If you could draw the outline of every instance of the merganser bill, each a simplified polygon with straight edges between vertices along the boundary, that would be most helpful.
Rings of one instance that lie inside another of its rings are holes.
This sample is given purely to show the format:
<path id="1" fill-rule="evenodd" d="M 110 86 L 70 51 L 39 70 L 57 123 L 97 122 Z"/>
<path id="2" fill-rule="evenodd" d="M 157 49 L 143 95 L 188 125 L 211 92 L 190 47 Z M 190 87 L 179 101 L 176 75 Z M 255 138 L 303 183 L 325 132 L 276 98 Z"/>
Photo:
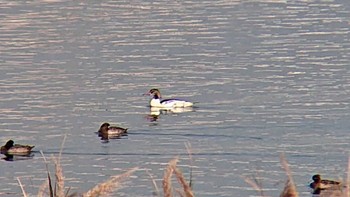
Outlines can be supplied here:
<path id="1" fill-rule="evenodd" d="M 1 146 L 1 150 L 0 150 L 2 154 L 17 155 L 26 155 L 31 153 L 31 151 L 34 147 L 35 146 L 26 145 L 14 144 L 14 142 L 13 140 L 9 140 L 4 146 Z"/>
<path id="2" fill-rule="evenodd" d="M 167 99 L 161 100 L 161 95 L 159 90 L 157 89 L 152 89 L 146 94 L 152 96 L 152 98 L 150 101 L 150 105 L 151 107 L 166 108 L 179 108 L 192 107 L 193 105 L 193 103 L 188 101 L 177 99 Z"/>

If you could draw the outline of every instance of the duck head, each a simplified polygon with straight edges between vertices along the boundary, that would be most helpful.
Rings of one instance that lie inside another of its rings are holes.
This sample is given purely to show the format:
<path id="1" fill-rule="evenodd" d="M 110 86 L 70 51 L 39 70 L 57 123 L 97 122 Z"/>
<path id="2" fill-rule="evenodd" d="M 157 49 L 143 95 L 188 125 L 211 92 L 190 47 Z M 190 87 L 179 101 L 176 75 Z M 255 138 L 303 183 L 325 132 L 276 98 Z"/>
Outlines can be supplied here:
<path id="1" fill-rule="evenodd" d="M 321 181 L 321 176 L 318 174 L 314 175 L 313 174 L 312 180 L 316 183 L 322 182 Z"/>
<path id="2" fill-rule="evenodd" d="M 154 97 L 152 98 L 158 99 L 162 98 L 161 97 L 160 91 L 159 90 L 154 88 L 155 89 L 150 89 L 148 93 L 148 95 L 152 95 Z"/>
<path id="3" fill-rule="evenodd" d="M 106 132 L 108 129 L 110 125 L 109 123 L 103 123 L 100 128 L 98 132 Z"/>
<path id="4" fill-rule="evenodd" d="M 11 140 L 7 141 L 7 142 L 4 146 L 7 150 L 14 146 L 14 141 L 12 140 Z"/>

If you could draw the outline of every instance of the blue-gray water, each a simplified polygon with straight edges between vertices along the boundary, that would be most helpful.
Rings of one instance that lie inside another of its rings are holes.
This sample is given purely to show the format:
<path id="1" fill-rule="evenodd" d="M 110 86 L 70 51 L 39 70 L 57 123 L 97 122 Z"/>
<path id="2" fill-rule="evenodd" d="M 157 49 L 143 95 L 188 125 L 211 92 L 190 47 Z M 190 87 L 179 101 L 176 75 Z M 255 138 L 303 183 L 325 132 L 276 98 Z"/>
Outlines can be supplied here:
<path id="1" fill-rule="evenodd" d="M 300 196 L 310 195 L 307 185 L 312 174 L 319 173 L 328 178 L 345 178 L 348 160 L 350 117 L 350 0 L 301 0 L 285 1 L 281 0 L 163 1 L 63 1 L 58 0 L 34 1 L 0 1 L 0 142 L 4 143 L 10 138 L 19 143 L 36 145 L 33 159 L 10 162 L 0 161 L 0 196 L 22 196 L 16 177 L 20 178 L 27 192 L 34 195 L 46 178 L 45 163 L 38 150 L 42 150 L 50 162 L 49 167 L 53 169 L 51 157 L 59 152 L 63 137 L 67 135 L 62 155 L 62 163 L 66 185 L 73 191 L 84 192 L 113 175 L 120 174 L 133 167 L 140 167 L 118 192 L 119 196 L 152 196 L 153 189 L 152 180 L 145 170 L 151 173 L 160 187 L 164 169 L 169 159 L 180 156 L 179 166 L 188 178 L 190 162 L 184 143 L 190 142 L 193 154 L 193 181 L 195 194 L 202 197 L 221 196 L 252 196 L 257 195 L 253 188 L 243 181 L 242 176 L 258 175 L 262 180 L 266 195 L 278 196 L 283 187 L 286 176 L 279 163 L 279 154 L 285 152 Z M 156 121 L 150 123 L 149 97 L 141 95 L 154 87 L 159 88 L 165 98 L 176 97 L 198 102 L 195 111 L 190 112 L 161 114 Z M 103 121 L 129 128 L 129 136 L 103 144 L 95 133 Z"/>

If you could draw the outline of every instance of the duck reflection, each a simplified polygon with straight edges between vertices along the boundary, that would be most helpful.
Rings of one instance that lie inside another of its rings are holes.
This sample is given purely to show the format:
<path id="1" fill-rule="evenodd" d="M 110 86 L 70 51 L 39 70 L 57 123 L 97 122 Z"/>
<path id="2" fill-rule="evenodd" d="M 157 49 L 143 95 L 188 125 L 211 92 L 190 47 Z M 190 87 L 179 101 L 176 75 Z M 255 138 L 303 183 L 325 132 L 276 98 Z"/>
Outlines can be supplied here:
<path id="1" fill-rule="evenodd" d="M 98 132 L 98 137 L 100 137 L 100 139 L 101 139 L 103 143 L 108 143 L 110 139 L 120 139 L 121 137 L 121 135 L 115 135 L 106 133 L 102 133 Z"/>
<path id="2" fill-rule="evenodd" d="M 26 154 L 3 154 L 6 156 L 2 158 L 3 160 L 10 161 L 14 161 L 25 160 L 32 159 L 34 157 L 34 153 L 30 153 Z"/>
<path id="3" fill-rule="evenodd" d="M 177 108 L 166 108 L 154 107 L 150 107 L 150 112 L 146 117 L 147 120 L 151 122 L 157 122 L 161 115 L 165 115 L 176 114 L 190 112 L 194 111 L 193 107 Z"/>

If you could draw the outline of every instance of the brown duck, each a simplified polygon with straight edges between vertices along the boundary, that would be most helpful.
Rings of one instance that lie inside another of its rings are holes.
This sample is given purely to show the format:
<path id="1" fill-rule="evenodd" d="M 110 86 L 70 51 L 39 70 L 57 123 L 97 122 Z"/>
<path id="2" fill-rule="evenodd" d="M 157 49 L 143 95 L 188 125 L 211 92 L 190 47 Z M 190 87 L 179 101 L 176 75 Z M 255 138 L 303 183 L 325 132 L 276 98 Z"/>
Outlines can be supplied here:
<path id="1" fill-rule="evenodd" d="M 101 135 L 116 136 L 128 135 L 127 134 L 127 132 L 128 128 L 123 128 L 114 126 L 110 126 L 110 124 L 108 123 L 103 123 L 100 127 L 99 131 L 97 132 Z"/>
<path id="2" fill-rule="evenodd" d="M 341 182 L 331 180 L 321 179 L 321 176 L 318 174 L 317 174 L 312 177 L 313 182 L 309 185 L 313 190 L 312 194 L 320 194 L 322 190 L 332 189 L 333 188 L 341 186 Z"/>
<path id="3" fill-rule="evenodd" d="M 23 155 L 30 154 L 32 150 L 35 146 L 26 145 L 14 144 L 14 142 L 13 140 L 9 140 L 4 146 L 1 146 L 1 154 L 19 155 Z"/>

